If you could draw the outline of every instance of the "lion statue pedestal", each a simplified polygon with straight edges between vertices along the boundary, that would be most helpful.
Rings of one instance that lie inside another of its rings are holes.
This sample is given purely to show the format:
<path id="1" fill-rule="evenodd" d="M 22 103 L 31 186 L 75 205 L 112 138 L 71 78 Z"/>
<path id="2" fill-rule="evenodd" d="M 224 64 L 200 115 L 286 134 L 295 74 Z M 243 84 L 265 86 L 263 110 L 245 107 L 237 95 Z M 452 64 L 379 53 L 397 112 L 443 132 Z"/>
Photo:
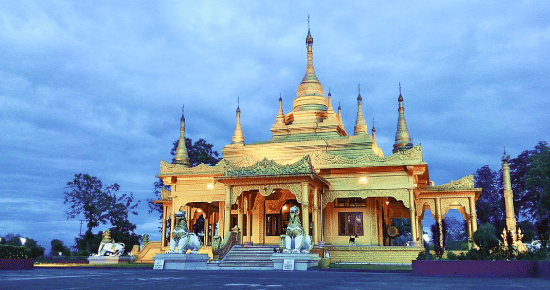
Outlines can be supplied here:
<path id="1" fill-rule="evenodd" d="M 281 235 L 280 245 L 281 253 L 274 253 L 271 257 L 271 259 L 274 263 L 274 270 L 306 270 L 310 267 L 317 266 L 321 258 L 316 254 L 310 254 L 309 252 L 313 247 L 310 235 L 305 235 L 300 219 L 300 211 L 298 207 L 294 206 L 290 208 L 290 219 L 286 231 L 286 235 Z"/>
<path id="2" fill-rule="evenodd" d="M 171 269 L 184 270 L 207 269 L 209 257 L 208 254 L 198 254 L 197 251 L 203 246 L 197 235 L 188 231 L 186 217 L 186 213 L 179 210 L 176 214 L 176 225 L 170 241 L 170 250 L 163 254 L 158 254 L 154 256 L 154 269 L 162 269 L 169 270 Z"/>
<path id="3" fill-rule="evenodd" d="M 89 264 L 111 264 L 126 263 L 130 261 L 131 257 L 126 256 L 122 256 L 125 250 L 125 245 L 122 243 L 116 243 L 111 238 L 110 230 L 106 230 L 102 235 L 102 240 L 99 247 L 97 255 L 96 253 L 88 257 Z"/>

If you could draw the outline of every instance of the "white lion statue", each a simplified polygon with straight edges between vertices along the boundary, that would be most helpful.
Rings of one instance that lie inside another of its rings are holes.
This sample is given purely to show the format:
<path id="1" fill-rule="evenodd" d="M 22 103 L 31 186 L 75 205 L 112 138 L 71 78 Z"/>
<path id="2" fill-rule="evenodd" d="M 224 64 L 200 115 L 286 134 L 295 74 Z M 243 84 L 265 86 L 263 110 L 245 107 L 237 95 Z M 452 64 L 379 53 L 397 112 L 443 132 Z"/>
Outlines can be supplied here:
<path id="1" fill-rule="evenodd" d="M 117 257 L 122 255 L 125 251 L 125 247 L 124 243 L 115 243 L 115 241 L 111 239 L 110 230 L 108 230 L 102 233 L 102 240 L 99 247 L 98 252 L 95 256 L 113 256 Z"/>
<path id="2" fill-rule="evenodd" d="M 304 235 L 304 231 L 299 217 L 300 210 L 297 206 L 292 206 L 290 210 L 290 219 L 286 231 L 286 235 L 281 235 L 281 245 L 283 249 L 283 252 L 298 253 L 308 253 L 313 247 L 311 241 L 311 237 L 308 235 Z"/>
<path id="3" fill-rule="evenodd" d="M 172 237 L 170 241 L 170 250 L 166 253 L 181 253 L 186 254 L 187 250 L 191 250 L 191 253 L 196 253 L 202 246 L 201 242 L 197 235 L 188 231 L 186 217 L 186 212 L 178 211 L 176 214 L 176 225 L 173 232 Z M 176 252 L 176 245 L 178 249 Z"/>

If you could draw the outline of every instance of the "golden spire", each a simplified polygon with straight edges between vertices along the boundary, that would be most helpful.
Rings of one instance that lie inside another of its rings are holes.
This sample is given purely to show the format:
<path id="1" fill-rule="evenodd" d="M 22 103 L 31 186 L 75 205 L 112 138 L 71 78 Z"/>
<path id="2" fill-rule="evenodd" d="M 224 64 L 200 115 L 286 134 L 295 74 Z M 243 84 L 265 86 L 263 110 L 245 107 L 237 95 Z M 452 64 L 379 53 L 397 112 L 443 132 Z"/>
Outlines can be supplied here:
<path id="1" fill-rule="evenodd" d="M 328 99 L 328 107 L 327 111 L 329 112 L 333 111 L 332 103 L 332 99 L 330 90 L 330 86 L 329 88 Z"/>
<path id="2" fill-rule="evenodd" d="M 297 90 L 297 97 L 294 101 L 293 105 L 293 109 L 298 112 L 300 109 L 307 110 L 320 110 L 325 111 L 327 108 L 327 101 L 324 95 L 324 91 L 322 86 L 315 74 L 315 69 L 314 69 L 312 52 L 313 38 L 311 35 L 309 24 L 309 14 L 308 17 L 308 33 L 306 38 L 307 56 L 307 60 L 306 73 Z"/>
<path id="3" fill-rule="evenodd" d="M 358 109 L 356 121 L 354 131 L 354 135 L 364 134 L 368 134 L 368 130 L 362 111 L 362 98 L 360 94 L 360 85 L 358 85 L 358 91 L 359 91 L 357 99 L 358 103 Z"/>
<path id="4" fill-rule="evenodd" d="M 374 142 L 376 142 L 376 130 L 374 124 L 374 117 L 373 120 L 372 131 L 371 129 L 372 133 L 372 137 Z"/>
<path id="5" fill-rule="evenodd" d="M 232 144 L 243 144 L 244 146 L 244 138 L 243 133 L 241 127 L 240 120 L 240 116 L 239 97 L 238 99 L 238 106 L 236 112 L 236 126 L 232 139 Z"/>
<path id="6" fill-rule="evenodd" d="M 271 129 L 271 131 L 275 134 L 281 131 L 282 130 L 286 130 L 287 128 L 285 123 L 284 116 L 282 108 L 282 98 L 280 93 L 279 103 L 279 107 L 277 115 L 276 120 Z"/>
<path id="7" fill-rule="evenodd" d="M 180 137 L 178 141 L 178 145 L 176 150 L 175 163 L 187 166 L 189 165 L 189 160 L 185 143 L 185 125 L 184 110 L 184 106 L 182 106 L 182 113 L 180 131 Z"/>
<path id="8" fill-rule="evenodd" d="M 397 131 L 395 137 L 395 142 L 393 146 L 394 147 L 393 152 L 394 154 L 398 151 L 409 149 L 413 147 L 413 144 L 408 131 L 404 114 L 404 110 L 403 99 L 401 92 L 401 86 L 399 82 L 399 96 L 398 98 L 399 106 L 398 110 L 399 114 L 398 118 Z"/>

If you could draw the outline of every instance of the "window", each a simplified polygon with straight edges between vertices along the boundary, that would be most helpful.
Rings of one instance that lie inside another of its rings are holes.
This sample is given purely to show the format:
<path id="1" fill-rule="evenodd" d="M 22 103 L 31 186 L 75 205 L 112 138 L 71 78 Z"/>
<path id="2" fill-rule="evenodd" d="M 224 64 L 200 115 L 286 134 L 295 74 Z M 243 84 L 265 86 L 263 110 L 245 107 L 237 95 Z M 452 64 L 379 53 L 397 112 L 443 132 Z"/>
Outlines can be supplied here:
<path id="1" fill-rule="evenodd" d="M 338 212 L 339 232 L 339 236 L 363 236 L 363 220 L 361 212 Z"/>
<path id="2" fill-rule="evenodd" d="M 362 207 L 366 206 L 366 200 L 361 198 L 337 198 L 335 202 L 335 206 L 336 208 L 353 207 Z"/>

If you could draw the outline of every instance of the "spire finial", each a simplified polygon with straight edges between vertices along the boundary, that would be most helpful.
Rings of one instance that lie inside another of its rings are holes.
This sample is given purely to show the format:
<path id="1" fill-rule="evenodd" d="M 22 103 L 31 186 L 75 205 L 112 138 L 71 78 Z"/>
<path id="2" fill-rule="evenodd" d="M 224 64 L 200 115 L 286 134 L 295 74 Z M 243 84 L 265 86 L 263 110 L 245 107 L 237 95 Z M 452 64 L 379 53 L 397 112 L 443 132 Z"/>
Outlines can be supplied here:
<path id="1" fill-rule="evenodd" d="M 502 159 L 503 162 L 508 162 L 510 159 L 510 155 L 507 155 L 505 147 L 504 146 L 504 151 Z"/>
<path id="2" fill-rule="evenodd" d="M 404 113 L 403 98 L 401 92 L 401 85 L 399 81 L 399 89 L 400 93 L 398 99 L 399 104 L 398 111 L 399 115 L 398 116 L 397 133 L 396 131 L 393 153 L 404 150 L 412 148 L 413 146 L 412 140 L 408 131 L 407 127 Z"/>
<path id="3" fill-rule="evenodd" d="M 338 103 L 338 110 L 340 111 L 341 110 L 340 101 Z"/>
<path id="4" fill-rule="evenodd" d="M 240 119 L 240 101 L 238 96 L 238 106 L 236 112 L 236 125 L 232 139 L 232 144 L 243 144 L 244 146 L 244 138 L 243 133 L 241 128 Z"/>
<path id="5" fill-rule="evenodd" d="M 279 100 L 281 103 L 282 99 L 282 95 L 280 91 L 280 96 Z"/>
<path id="6" fill-rule="evenodd" d="M 189 160 L 185 143 L 185 126 L 184 109 L 184 105 L 182 105 L 182 114 L 180 128 L 180 136 L 176 150 L 175 163 L 178 164 L 186 166 L 190 165 L 189 164 Z"/>
<path id="7" fill-rule="evenodd" d="M 358 91 L 359 93 L 357 98 L 358 104 L 357 116 L 355 124 L 354 133 L 355 135 L 364 134 L 368 134 L 368 128 L 365 121 L 362 110 L 362 98 L 360 94 L 360 84 L 358 84 Z"/>
<path id="8" fill-rule="evenodd" d="M 308 20 L 307 18 L 308 24 L 308 31 L 310 28 L 310 16 L 308 13 Z"/>

